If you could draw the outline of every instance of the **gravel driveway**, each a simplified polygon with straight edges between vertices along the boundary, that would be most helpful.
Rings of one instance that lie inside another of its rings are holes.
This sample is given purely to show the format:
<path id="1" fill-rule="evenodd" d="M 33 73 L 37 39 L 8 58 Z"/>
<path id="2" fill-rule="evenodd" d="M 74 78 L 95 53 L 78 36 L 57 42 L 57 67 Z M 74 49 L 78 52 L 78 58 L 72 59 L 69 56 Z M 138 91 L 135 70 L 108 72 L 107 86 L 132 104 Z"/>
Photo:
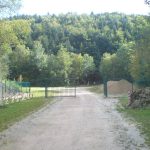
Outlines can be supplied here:
<path id="1" fill-rule="evenodd" d="M 21 121 L 12 126 L 0 134 L 0 150 L 144 150 L 148 149 L 144 144 L 144 140 L 142 136 L 141 137 L 138 130 L 134 124 L 126 120 L 115 110 L 115 106 L 118 100 L 114 99 L 106 99 L 101 95 L 97 95 L 86 90 L 86 88 L 77 88 L 77 98 L 57 98 L 53 104 L 45 107 Z"/>

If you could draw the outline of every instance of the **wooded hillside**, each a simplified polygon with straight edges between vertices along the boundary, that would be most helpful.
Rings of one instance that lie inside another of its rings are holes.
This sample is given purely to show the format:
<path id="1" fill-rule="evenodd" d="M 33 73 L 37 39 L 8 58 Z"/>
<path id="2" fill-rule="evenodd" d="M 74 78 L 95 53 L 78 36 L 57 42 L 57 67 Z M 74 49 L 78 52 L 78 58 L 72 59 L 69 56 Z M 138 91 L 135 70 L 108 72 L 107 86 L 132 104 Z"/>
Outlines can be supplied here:
<path id="1" fill-rule="evenodd" d="M 23 15 L 21 16 L 15 16 L 8 19 L 0 20 L 0 69 L 1 71 L 0 78 L 18 79 L 19 75 L 22 75 L 24 80 L 27 80 L 33 82 L 37 79 L 56 78 L 61 78 L 64 82 L 68 77 L 79 78 L 80 83 L 85 84 L 85 83 L 102 82 L 102 78 L 112 79 L 115 78 L 124 78 L 129 80 L 133 79 L 138 80 L 148 80 L 150 76 L 150 64 L 149 60 L 150 48 L 148 43 L 149 39 L 148 33 L 150 32 L 149 25 L 148 16 L 129 15 L 114 13 L 95 14 L 91 13 L 90 15 L 80 15 L 69 13 L 57 15 L 36 16 L 38 15 L 30 16 Z"/>

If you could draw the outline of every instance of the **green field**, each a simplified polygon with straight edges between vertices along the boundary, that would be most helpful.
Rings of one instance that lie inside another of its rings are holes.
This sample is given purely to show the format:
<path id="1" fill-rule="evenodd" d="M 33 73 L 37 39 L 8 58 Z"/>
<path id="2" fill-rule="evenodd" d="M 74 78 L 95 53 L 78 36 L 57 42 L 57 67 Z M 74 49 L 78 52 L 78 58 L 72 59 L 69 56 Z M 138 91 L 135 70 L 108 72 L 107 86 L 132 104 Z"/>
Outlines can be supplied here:
<path id="1" fill-rule="evenodd" d="M 127 108 L 126 106 L 128 102 L 128 101 L 127 97 L 124 97 L 119 99 L 120 100 L 121 108 L 119 105 L 118 108 L 119 112 L 123 113 L 126 116 L 130 118 L 130 117 L 138 124 L 141 131 L 141 133 L 146 135 L 146 142 L 150 147 L 150 108 L 135 109 Z"/>

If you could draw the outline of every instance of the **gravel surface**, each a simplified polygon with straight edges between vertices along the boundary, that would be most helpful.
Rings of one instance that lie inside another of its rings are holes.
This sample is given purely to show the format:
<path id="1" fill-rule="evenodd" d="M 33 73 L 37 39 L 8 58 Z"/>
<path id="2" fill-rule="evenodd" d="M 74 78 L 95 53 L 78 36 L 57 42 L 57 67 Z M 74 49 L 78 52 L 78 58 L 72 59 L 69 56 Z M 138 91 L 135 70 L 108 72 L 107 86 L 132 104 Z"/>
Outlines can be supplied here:
<path id="1" fill-rule="evenodd" d="M 117 99 L 106 99 L 101 95 L 97 95 L 86 90 L 86 88 L 77 88 L 77 98 L 69 97 L 65 98 L 59 98 L 55 99 L 55 103 L 48 105 L 37 112 L 29 116 L 28 117 L 12 126 L 0 134 L 0 150 L 149 150 L 144 143 L 144 138 L 140 135 L 138 130 L 134 124 L 126 120 L 116 111 L 115 107 L 117 103 Z"/>

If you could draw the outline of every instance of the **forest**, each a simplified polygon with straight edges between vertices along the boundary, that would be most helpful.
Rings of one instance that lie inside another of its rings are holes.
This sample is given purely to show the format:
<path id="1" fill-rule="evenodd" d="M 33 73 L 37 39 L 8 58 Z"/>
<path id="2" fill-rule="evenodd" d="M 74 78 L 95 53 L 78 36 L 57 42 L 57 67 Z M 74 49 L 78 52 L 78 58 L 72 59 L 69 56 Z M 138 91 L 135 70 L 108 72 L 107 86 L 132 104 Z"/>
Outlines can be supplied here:
<path id="1" fill-rule="evenodd" d="M 114 12 L 115 13 L 110 13 L 96 14 L 92 13 L 89 15 L 86 14 L 78 15 L 74 13 L 70 13 L 57 15 L 52 15 L 48 14 L 44 16 L 32 15 L 34 16 L 23 15 L 0 19 L 0 79 L 18 80 L 21 75 L 23 81 L 28 81 L 35 85 L 42 85 L 49 80 L 53 80 L 53 84 L 64 84 L 68 83 L 68 79 L 71 78 L 77 79 L 79 84 L 94 84 L 101 83 L 105 80 L 113 80 L 126 79 L 129 81 L 133 81 L 141 85 L 150 86 L 150 58 L 149 60 L 150 52 L 150 22 L 148 16 L 138 15 L 127 15 Z"/>

